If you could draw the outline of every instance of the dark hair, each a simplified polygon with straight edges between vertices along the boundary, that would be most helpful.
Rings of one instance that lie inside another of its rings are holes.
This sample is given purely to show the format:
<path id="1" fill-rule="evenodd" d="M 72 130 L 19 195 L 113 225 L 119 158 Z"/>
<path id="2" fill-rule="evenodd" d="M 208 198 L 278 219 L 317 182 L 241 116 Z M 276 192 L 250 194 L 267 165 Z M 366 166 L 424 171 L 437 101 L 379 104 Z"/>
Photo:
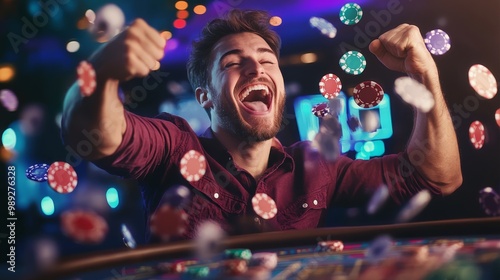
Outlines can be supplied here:
<path id="1" fill-rule="evenodd" d="M 209 22 L 203 29 L 201 33 L 201 38 L 193 42 L 190 56 L 187 65 L 187 75 L 193 90 L 200 86 L 205 88 L 209 83 L 208 69 L 211 57 L 211 53 L 214 45 L 224 36 L 237 33 L 250 32 L 258 35 L 264 39 L 278 58 L 281 42 L 280 38 L 276 32 L 270 29 L 269 19 L 269 15 L 266 11 L 250 10 L 245 11 L 236 9 L 230 11 L 222 18 L 215 19 Z"/>

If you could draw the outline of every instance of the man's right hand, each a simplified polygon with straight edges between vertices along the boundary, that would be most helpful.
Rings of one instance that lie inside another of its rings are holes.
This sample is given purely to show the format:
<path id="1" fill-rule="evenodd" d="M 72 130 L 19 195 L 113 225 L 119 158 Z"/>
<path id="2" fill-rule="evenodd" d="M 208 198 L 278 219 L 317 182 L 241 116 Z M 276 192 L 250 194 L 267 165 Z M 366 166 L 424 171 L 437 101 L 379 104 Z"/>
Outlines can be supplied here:
<path id="1" fill-rule="evenodd" d="M 98 81 L 116 80 L 121 81 L 125 81 L 137 77 L 143 77 L 148 75 L 150 71 L 159 69 L 160 65 L 159 60 L 163 59 L 166 42 L 161 36 L 159 32 L 150 26 L 142 19 L 137 19 L 132 24 L 119 34 L 112 39 L 92 55 L 89 60 L 95 69 Z"/>

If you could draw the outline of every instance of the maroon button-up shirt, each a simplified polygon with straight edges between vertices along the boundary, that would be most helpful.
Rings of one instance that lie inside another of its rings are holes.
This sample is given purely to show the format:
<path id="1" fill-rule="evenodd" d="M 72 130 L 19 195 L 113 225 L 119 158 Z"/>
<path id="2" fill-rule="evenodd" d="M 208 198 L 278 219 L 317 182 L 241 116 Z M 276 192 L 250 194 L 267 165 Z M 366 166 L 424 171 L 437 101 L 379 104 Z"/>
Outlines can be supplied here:
<path id="1" fill-rule="evenodd" d="M 310 152 L 310 141 L 298 142 L 288 148 L 283 146 L 274 138 L 267 169 L 259 180 L 255 180 L 249 173 L 235 165 L 230 154 L 213 135 L 209 128 L 203 136 L 197 136 L 184 119 L 165 113 L 161 114 L 155 118 L 145 118 L 126 111 L 127 128 L 120 146 L 113 155 L 94 162 L 100 167 L 115 175 L 138 179 L 140 186 L 148 218 L 158 206 L 165 191 L 170 187 L 177 185 L 189 186 L 194 194 L 188 211 L 189 217 L 188 228 L 183 237 L 192 238 L 199 223 L 209 219 L 218 223 L 230 234 L 236 234 L 248 231 L 266 231 L 315 228 L 321 226 L 327 209 L 331 205 L 350 207 L 359 207 L 365 205 L 372 193 L 383 184 L 389 187 L 391 199 L 398 204 L 402 203 L 420 190 L 426 188 L 436 195 L 441 195 L 439 188 L 426 181 L 410 164 L 406 153 L 395 154 L 369 160 L 353 160 L 343 155 L 335 162 L 325 161 L 322 157 Z M 201 153 L 206 157 L 207 167 L 205 175 L 198 182 L 187 182 L 180 173 L 180 162 L 185 153 L 193 149 Z M 251 200 L 255 193 L 265 193 L 275 201 L 278 211 L 275 217 L 265 220 L 256 215 L 253 210 Z M 149 236 L 149 226 L 145 236 Z"/>

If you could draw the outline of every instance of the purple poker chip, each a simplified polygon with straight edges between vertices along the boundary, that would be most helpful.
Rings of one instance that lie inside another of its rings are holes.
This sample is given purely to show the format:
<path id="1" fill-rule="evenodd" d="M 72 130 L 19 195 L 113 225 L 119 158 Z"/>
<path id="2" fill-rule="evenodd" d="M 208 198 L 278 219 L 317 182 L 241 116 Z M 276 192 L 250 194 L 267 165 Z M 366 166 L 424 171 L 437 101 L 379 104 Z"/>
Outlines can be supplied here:
<path id="1" fill-rule="evenodd" d="M 442 55 L 446 53 L 451 47 L 450 38 L 448 34 L 442 30 L 440 29 L 437 29 L 427 32 L 424 41 L 428 50 L 434 55 Z"/>
<path id="2" fill-rule="evenodd" d="M 12 112 L 17 110 L 18 106 L 18 100 L 16 96 L 11 90 L 5 89 L 4 90 L 0 90 L 0 102 L 8 111 Z"/>
<path id="3" fill-rule="evenodd" d="M 330 108 L 328 107 L 328 103 L 324 102 L 325 103 L 320 103 L 313 106 L 312 110 L 311 110 L 314 115 L 318 117 L 324 117 L 330 112 Z"/>
<path id="4" fill-rule="evenodd" d="M 28 179 L 39 182 L 42 182 L 47 181 L 48 172 L 49 166 L 48 164 L 35 164 L 31 166 L 26 170 L 26 175 Z"/>
<path id="5" fill-rule="evenodd" d="M 479 194 L 479 201 L 481 206 L 487 215 L 492 216 L 499 216 L 500 214 L 500 197 L 491 187 L 487 187 L 483 189 L 482 189 Z"/>

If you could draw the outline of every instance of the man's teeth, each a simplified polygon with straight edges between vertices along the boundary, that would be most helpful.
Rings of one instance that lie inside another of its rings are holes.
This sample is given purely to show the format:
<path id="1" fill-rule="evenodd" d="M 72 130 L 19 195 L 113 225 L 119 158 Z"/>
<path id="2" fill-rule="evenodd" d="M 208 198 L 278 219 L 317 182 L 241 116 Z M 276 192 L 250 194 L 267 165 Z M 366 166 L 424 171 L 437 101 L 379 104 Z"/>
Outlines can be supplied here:
<path id="1" fill-rule="evenodd" d="M 269 94 L 269 90 L 267 86 L 263 85 L 255 85 L 247 88 L 240 94 L 240 101 L 243 101 L 249 95 L 251 91 L 257 91 L 255 90 L 263 91 L 263 96 L 267 96 Z"/>

